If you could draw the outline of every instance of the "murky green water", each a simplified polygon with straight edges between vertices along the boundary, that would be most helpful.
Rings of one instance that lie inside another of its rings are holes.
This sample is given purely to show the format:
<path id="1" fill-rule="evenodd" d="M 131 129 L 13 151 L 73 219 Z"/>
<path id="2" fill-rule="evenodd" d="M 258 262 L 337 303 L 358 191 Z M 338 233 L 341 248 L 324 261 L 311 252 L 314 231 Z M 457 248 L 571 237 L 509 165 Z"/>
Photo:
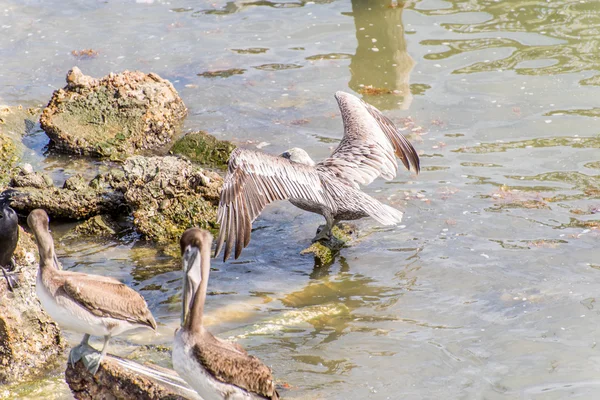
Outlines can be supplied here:
<path id="1" fill-rule="evenodd" d="M 256 223 L 252 243 L 237 263 L 214 262 L 208 306 L 213 333 L 235 338 L 272 367 L 278 379 L 291 385 L 285 398 L 386 399 L 534 399 L 597 398 L 600 394 L 599 312 L 595 299 L 600 293 L 600 145 L 598 118 L 600 114 L 600 3 L 589 1 L 410 1 L 395 9 L 386 1 L 211 1 L 81 2 L 0 0 L 0 103 L 34 105 L 47 103 L 53 90 L 64 85 L 65 72 L 75 64 L 94 77 L 126 69 L 152 71 L 172 81 L 189 108 L 186 128 L 208 130 L 217 136 L 275 153 L 294 146 L 304 146 L 316 159 L 327 156 L 343 131 L 333 95 L 337 89 L 358 92 L 397 122 L 414 130 L 411 139 L 422 154 L 423 173 L 416 178 L 403 172 L 393 182 L 376 181 L 367 192 L 406 211 L 405 227 L 381 230 L 371 219 L 359 222 L 362 239 L 327 270 L 313 270 L 312 260 L 297 253 L 309 244 L 320 219 L 283 204 L 270 207 Z M 142 334 L 117 340 L 114 350 L 126 355 L 138 344 L 169 344 L 179 317 L 180 275 L 178 261 L 162 256 L 130 234 L 118 242 L 59 241 L 58 253 L 66 268 L 116 276 L 142 292 L 161 326 L 159 336 Z M 35 131 L 26 139 L 28 160 L 60 180 L 76 171 L 93 174 L 100 165 L 44 153 L 45 135 Z M 20 398 L 69 398 L 68 390 L 52 376 L 44 393 L 12 392 Z M 70 51 L 89 48 L 99 52 L 96 58 L 79 60 Z M 54 226 L 57 237 L 66 226 Z"/>

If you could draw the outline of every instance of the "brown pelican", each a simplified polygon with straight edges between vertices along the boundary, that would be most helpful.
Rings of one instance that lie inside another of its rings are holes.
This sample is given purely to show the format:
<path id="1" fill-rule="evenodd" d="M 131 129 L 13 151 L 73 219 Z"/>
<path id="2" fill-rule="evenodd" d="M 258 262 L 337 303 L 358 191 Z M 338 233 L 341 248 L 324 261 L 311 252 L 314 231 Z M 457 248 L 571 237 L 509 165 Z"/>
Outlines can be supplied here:
<path id="1" fill-rule="evenodd" d="M 156 323 L 143 297 L 123 283 L 110 277 L 60 270 L 54 250 L 53 240 L 49 230 L 49 217 L 43 209 L 35 209 L 28 215 L 27 222 L 35 236 L 40 257 L 36 285 L 36 293 L 45 311 L 63 328 L 84 334 L 81 344 L 72 349 L 69 355 L 69 361 L 73 365 L 81 359 L 92 374 L 96 373 L 102 359 L 106 354 L 108 343 L 111 337 L 133 329 L 144 327 L 156 330 Z M 96 351 L 87 344 L 91 335 L 104 337 L 104 345 L 101 352 Z"/>
<path id="2" fill-rule="evenodd" d="M 206 400 L 231 399 L 278 399 L 270 369 L 257 358 L 248 354 L 240 345 L 219 339 L 206 330 L 203 325 L 203 314 L 210 268 L 210 258 L 212 235 L 208 232 L 194 227 L 184 232 L 180 241 L 184 277 L 181 327 L 176 331 L 172 353 L 173 366 L 180 376 L 185 380 Z"/>
<path id="3" fill-rule="evenodd" d="M 315 240 L 330 238 L 332 228 L 338 221 L 358 219 L 369 216 L 384 225 L 392 225 L 401 222 L 403 213 L 376 200 L 361 191 L 358 184 L 367 185 L 380 176 L 387 180 L 394 179 L 397 171 L 396 156 L 401 159 L 405 167 L 419 173 L 420 165 L 418 154 L 410 143 L 386 116 L 374 107 L 350 94 L 338 91 L 335 96 L 340 109 L 344 126 L 344 135 L 339 145 L 328 158 L 316 164 L 303 149 L 294 148 L 285 152 L 279 157 L 252 150 L 237 149 L 232 152 L 228 164 L 228 170 L 221 193 L 217 220 L 221 224 L 215 255 L 219 253 L 226 240 L 224 260 L 229 257 L 235 240 L 235 259 L 239 257 L 243 248 L 249 244 L 252 224 L 266 205 L 277 200 L 287 200 L 301 209 L 323 215 L 326 221 L 326 227 L 319 232 Z"/>
<path id="4" fill-rule="evenodd" d="M 0 198 L 0 268 L 6 280 L 9 290 L 12 291 L 16 283 L 12 275 L 7 272 L 6 267 L 10 272 L 14 267 L 12 257 L 17 245 L 19 236 L 18 218 L 16 213 L 9 205 L 7 200 L 3 198 Z"/>

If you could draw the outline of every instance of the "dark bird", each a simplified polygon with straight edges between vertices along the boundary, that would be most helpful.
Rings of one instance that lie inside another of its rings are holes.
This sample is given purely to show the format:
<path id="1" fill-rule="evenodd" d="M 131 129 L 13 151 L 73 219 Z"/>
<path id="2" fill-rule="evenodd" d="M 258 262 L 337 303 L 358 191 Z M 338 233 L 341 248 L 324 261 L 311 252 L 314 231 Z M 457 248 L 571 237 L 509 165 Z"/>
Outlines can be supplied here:
<path id="1" fill-rule="evenodd" d="M 28 215 L 27 222 L 35 236 L 39 253 L 39 269 L 36 282 L 36 293 L 45 311 L 63 328 L 84 334 L 81 344 L 72 349 L 69 355 L 69 361 L 73 365 L 81 359 L 92 374 L 96 374 L 102 359 L 106 354 L 110 337 L 141 327 L 156 330 L 156 323 L 143 297 L 131 288 L 113 278 L 76 272 L 60 270 L 55 252 L 53 240 L 49 230 L 49 217 L 43 209 L 35 209 Z M 100 353 L 87 344 L 91 335 L 104 337 L 104 345 Z"/>
<path id="2" fill-rule="evenodd" d="M 16 213 L 9 205 L 8 201 L 4 198 L 0 198 L 0 268 L 6 280 L 9 290 L 13 290 L 16 284 L 16 282 L 10 271 L 14 270 L 14 263 L 12 258 L 18 242 L 19 236 L 18 218 Z"/>
<path id="3" fill-rule="evenodd" d="M 353 220 L 369 216 L 384 225 L 392 225 L 401 222 L 403 213 L 382 203 L 361 191 L 359 185 L 367 185 L 380 176 L 387 180 L 393 179 L 397 172 L 396 157 L 400 158 L 405 167 L 419 173 L 420 165 L 418 154 L 412 145 L 387 117 L 374 107 L 350 94 L 338 91 L 335 96 L 340 109 L 344 126 L 344 135 L 340 143 L 330 156 L 318 163 L 314 162 L 304 150 L 295 147 L 278 156 L 240 148 L 233 151 L 228 162 L 228 170 L 221 193 L 217 220 L 221 224 L 215 255 L 219 253 L 226 241 L 224 259 L 228 259 L 235 244 L 235 259 L 239 257 L 243 248 L 249 244 L 252 223 L 269 203 L 279 200 L 288 200 L 298 208 L 325 216 L 326 225 L 313 240 L 330 239 L 333 225 L 343 220 Z"/>
<path id="4" fill-rule="evenodd" d="M 257 358 L 249 354 L 238 344 L 217 338 L 203 327 L 203 313 L 210 270 L 212 235 L 208 232 L 194 227 L 184 232 L 180 241 L 183 269 L 183 297 L 181 327 L 176 331 L 172 352 L 173 367 L 181 377 L 197 391 L 204 400 L 243 399 L 279 399 L 278 394 L 275 389 L 271 370 Z"/>

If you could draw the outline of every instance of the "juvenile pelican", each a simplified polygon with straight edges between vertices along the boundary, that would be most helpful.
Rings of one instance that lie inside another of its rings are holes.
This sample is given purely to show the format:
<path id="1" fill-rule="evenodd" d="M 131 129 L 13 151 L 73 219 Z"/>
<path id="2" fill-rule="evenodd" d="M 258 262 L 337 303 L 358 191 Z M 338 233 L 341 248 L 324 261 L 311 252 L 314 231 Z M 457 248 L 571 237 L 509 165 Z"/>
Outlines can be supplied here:
<path id="1" fill-rule="evenodd" d="M 144 327 L 156 330 L 156 323 L 142 296 L 118 280 L 108 277 L 61 270 L 58 265 L 52 237 L 49 231 L 49 217 L 43 209 L 35 209 L 28 215 L 27 222 L 35 236 L 40 257 L 36 285 L 36 293 L 45 311 L 63 328 L 85 334 L 81 344 L 72 349 L 69 355 L 69 361 L 73 365 L 81 359 L 92 374 L 96 373 L 102 359 L 106 354 L 108 343 L 111 337 L 133 329 Z M 91 335 L 104 337 L 104 345 L 100 354 L 87 344 Z"/>
<path id="2" fill-rule="evenodd" d="M 17 245 L 19 236 L 18 218 L 16 213 L 9 205 L 7 200 L 3 198 L 0 198 L 0 268 L 6 280 L 9 290 L 12 291 L 15 285 L 15 281 L 11 274 L 6 269 L 10 271 L 14 268 L 12 257 Z"/>
<path id="3" fill-rule="evenodd" d="M 270 369 L 257 358 L 248 354 L 240 345 L 217 338 L 204 328 L 202 320 L 210 268 L 210 258 L 212 235 L 208 232 L 194 227 L 184 232 L 180 241 L 184 277 L 181 327 L 176 331 L 172 353 L 172 360 L 174 368 L 183 379 L 189 384 L 206 400 L 278 399 Z"/>
<path id="4" fill-rule="evenodd" d="M 403 213 L 378 201 L 360 190 L 359 184 L 367 185 L 380 176 L 389 181 L 396 176 L 397 168 L 396 156 L 401 159 L 405 167 L 419 173 L 421 165 L 416 150 L 387 117 L 374 107 L 350 94 L 338 91 L 335 96 L 340 109 L 344 126 L 344 135 L 340 143 L 330 156 L 318 163 L 314 162 L 304 150 L 297 148 L 290 149 L 279 157 L 252 150 L 237 149 L 232 152 L 228 164 L 228 170 L 221 193 L 217 220 L 221 224 L 215 255 L 217 256 L 226 240 L 224 260 L 228 260 L 235 241 L 235 259 L 239 257 L 243 248 L 249 244 L 252 224 L 266 205 L 277 200 L 288 200 L 294 205 L 304 210 L 323 215 L 326 221 L 325 229 L 320 231 L 315 240 L 330 238 L 332 227 L 341 220 L 353 220 L 369 216 L 384 225 L 392 225 L 401 222 Z"/>

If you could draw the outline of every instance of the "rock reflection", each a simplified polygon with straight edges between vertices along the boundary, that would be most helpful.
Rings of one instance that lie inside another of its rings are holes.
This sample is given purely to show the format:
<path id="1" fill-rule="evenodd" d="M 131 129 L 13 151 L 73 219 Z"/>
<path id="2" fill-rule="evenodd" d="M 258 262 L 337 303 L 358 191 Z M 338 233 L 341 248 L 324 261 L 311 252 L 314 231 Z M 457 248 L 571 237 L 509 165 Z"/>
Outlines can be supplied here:
<path id="1" fill-rule="evenodd" d="M 409 77 L 415 63 L 412 57 L 408 54 L 402 21 L 403 7 L 391 7 L 390 0 L 352 0 L 352 14 L 354 18 L 356 35 L 358 44 L 355 55 L 351 59 L 350 68 L 351 78 L 348 86 L 356 92 L 366 94 L 368 102 L 382 110 L 395 108 L 408 109 L 412 101 L 412 94 L 410 90 Z M 380 93 L 385 95 L 368 96 L 368 93 L 376 94 Z"/>

